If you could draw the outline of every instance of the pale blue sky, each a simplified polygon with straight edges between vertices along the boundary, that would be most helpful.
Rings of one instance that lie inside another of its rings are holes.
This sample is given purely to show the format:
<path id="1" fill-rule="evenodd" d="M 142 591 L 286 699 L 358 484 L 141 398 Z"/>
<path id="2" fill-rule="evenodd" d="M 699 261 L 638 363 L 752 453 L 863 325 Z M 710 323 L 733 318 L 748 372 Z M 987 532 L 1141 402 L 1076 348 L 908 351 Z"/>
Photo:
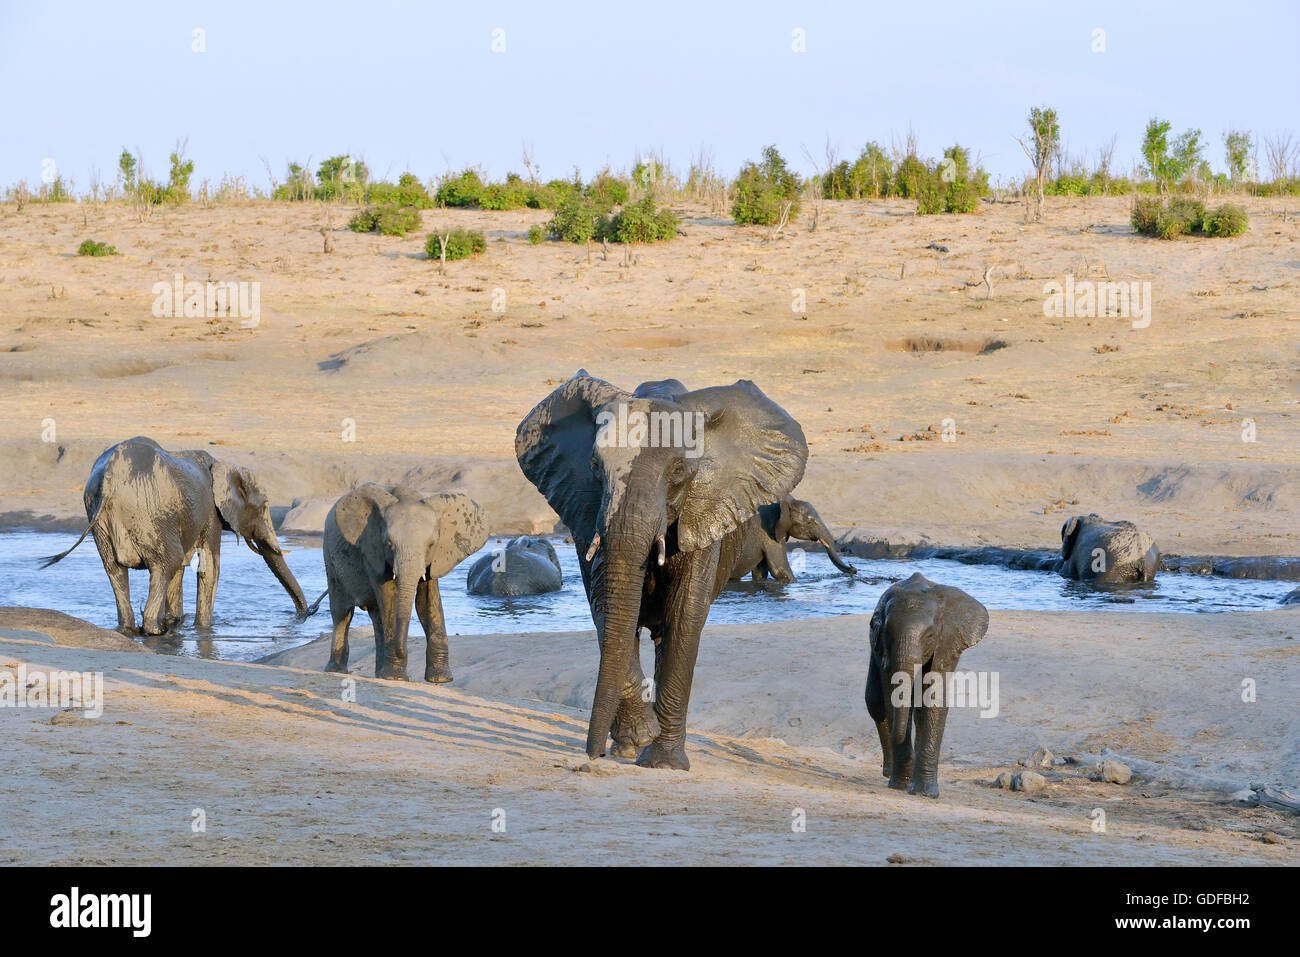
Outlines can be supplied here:
<path id="1" fill-rule="evenodd" d="M 246 2 L 0 3 L 0 86 L 6 102 L 0 184 L 38 183 L 47 157 L 83 191 L 92 166 L 111 182 L 122 146 L 142 150 L 149 172 L 160 176 L 176 138 L 188 136 L 195 183 L 230 171 L 265 187 L 264 156 L 282 179 L 285 162 L 350 152 L 390 179 L 407 168 L 422 177 L 479 163 L 495 178 L 521 168 L 521 144 L 528 141 L 544 178 L 630 165 L 636 150 L 662 149 L 680 172 L 702 144 L 728 176 L 772 141 L 800 168 L 809 169 L 802 145 L 820 159 L 828 135 L 850 159 L 871 138 L 886 144 L 915 129 L 923 155 L 935 156 L 955 140 L 979 153 L 994 176 L 1019 177 L 1027 164 L 1015 141 L 1029 106 L 1045 102 L 1058 108 L 1066 145 L 1093 158 L 1099 145 L 1117 133 L 1116 167 L 1125 172 L 1135 159 L 1143 127 L 1152 114 L 1204 132 L 1213 168 L 1223 168 L 1221 131 L 1300 129 L 1295 43 L 1300 35 L 1300 5 L 1293 0 L 1261 2 L 936 3 L 932 0 L 843 3 L 574 2 L 551 6 L 540 3 Z M 191 52 L 193 29 L 205 30 L 206 53 Z M 1092 53 L 1093 28 L 1105 29 L 1105 53 Z M 806 31 L 806 53 L 792 52 L 794 29 Z M 505 52 L 491 51 L 495 28 L 504 30 Z"/>

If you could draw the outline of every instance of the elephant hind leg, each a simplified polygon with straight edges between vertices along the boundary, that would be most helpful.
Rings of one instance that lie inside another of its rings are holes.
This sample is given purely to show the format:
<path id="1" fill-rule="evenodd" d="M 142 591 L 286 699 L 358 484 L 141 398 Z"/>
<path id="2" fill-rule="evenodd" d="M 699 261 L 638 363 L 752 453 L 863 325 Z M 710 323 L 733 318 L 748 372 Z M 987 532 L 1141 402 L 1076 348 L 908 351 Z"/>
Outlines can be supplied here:
<path id="1" fill-rule="evenodd" d="M 119 564 L 106 536 L 95 530 L 92 534 L 104 568 L 114 592 L 118 621 L 116 630 L 125 635 L 136 635 L 134 611 L 130 599 L 129 572 L 127 568 Z"/>
<path id="2" fill-rule="evenodd" d="M 172 579 L 176 573 L 168 567 L 160 564 L 151 564 L 148 569 L 150 582 L 148 595 L 142 617 L 142 632 L 146 635 L 161 635 L 168 629 L 164 619 L 167 594 Z"/>
<path id="3" fill-rule="evenodd" d="M 172 575 L 167 587 L 164 611 L 164 630 L 169 630 L 180 623 L 183 617 L 183 578 L 187 565 L 181 564 Z"/>
<path id="4" fill-rule="evenodd" d="M 882 752 L 882 775 L 887 778 L 892 777 L 893 749 L 888 720 L 888 713 L 885 702 L 881 673 L 873 658 L 869 671 L 865 695 L 868 712 L 875 724 L 877 730 Z"/>

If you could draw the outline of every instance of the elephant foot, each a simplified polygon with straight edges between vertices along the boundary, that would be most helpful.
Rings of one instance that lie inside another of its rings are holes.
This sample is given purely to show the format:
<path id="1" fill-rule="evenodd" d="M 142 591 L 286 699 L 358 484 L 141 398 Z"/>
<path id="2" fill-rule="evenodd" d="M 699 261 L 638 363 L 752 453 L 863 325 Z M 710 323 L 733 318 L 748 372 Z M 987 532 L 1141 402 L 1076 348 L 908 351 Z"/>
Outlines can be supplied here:
<path id="1" fill-rule="evenodd" d="M 888 778 L 892 777 L 892 762 L 887 759 L 882 762 L 882 767 L 881 772 L 883 777 Z"/>
<path id="2" fill-rule="evenodd" d="M 686 771 L 690 769 L 690 764 L 685 751 L 684 743 L 671 747 L 661 744 L 659 738 L 641 752 L 636 762 L 639 767 L 679 770 Z"/>
<path id="3" fill-rule="evenodd" d="M 652 706 L 639 700 L 631 701 L 624 699 L 617 713 L 611 735 L 614 739 L 618 748 L 625 752 L 631 750 L 630 754 L 620 754 L 620 756 L 636 757 L 641 749 L 651 744 L 660 736 L 660 726 Z"/>
<path id="4" fill-rule="evenodd" d="M 922 778 L 913 781 L 908 793 L 933 798 L 937 798 L 939 794 L 937 775 L 933 777 Z"/>
<path id="5" fill-rule="evenodd" d="M 638 758 L 642 750 L 642 746 L 630 743 L 615 741 L 612 747 L 608 749 L 608 754 L 612 757 L 634 760 Z"/>
<path id="6" fill-rule="evenodd" d="M 449 670 L 443 669 L 426 669 L 424 678 L 425 682 L 437 684 L 453 682 L 453 678 Z"/>
<path id="7" fill-rule="evenodd" d="M 164 624 L 156 622 L 147 622 L 142 624 L 141 631 L 142 635 L 150 637 L 164 635 L 168 628 Z"/>
<path id="8" fill-rule="evenodd" d="M 324 671 L 328 673 L 347 673 L 349 670 L 346 663 L 331 660 L 325 667 Z"/>
<path id="9" fill-rule="evenodd" d="M 410 681 L 404 666 L 400 666 L 393 664 L 386 664 L 377 670 L 376 677 L 387 680 L 404 681 Z"/>

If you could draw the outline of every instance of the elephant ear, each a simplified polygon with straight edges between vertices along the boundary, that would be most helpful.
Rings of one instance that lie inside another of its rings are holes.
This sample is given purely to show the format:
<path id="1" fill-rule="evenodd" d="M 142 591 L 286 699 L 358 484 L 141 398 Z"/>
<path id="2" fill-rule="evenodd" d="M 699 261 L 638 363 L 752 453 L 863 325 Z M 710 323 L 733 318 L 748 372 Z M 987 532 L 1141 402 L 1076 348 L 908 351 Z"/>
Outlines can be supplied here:
<path id="1" fill-rule="evenodd" d="M 672 401 L 689 391 L 680 380 L 672 379 L 647 381 L 637 386 L 633 393 L 634 398 L 648 398 Z"/>
<path id="2" fill-rule="evenodd" d="M 684 394 L 676 401 L 687 410 L 704 414 L 698 469 L 678 514 L 678 544 L 683 552 L 705 547 L 746 522 L 762 505 L 781 501 L 803 477 L 807 456 L 807 443 L 798 423 L 747 379 L 729 386 L 708 388 Z"/>
<path id="3" fill-rule="evenodd" d="M 575 376 L 557 388 L 531 411 L 518 426 L 515 441 L 516 456 L 524 474 L 541 493 L 577 540 L 585 546 L 594 537 L 602 493 L 601 478 L 591 468 L 590 462 L 597 434 L 596 413 L 604 404 L 629 397 L 628 393 L 581 370 Z"/>
<path id="4" fill-rule="evenodd" d="M 251 472 L 245 468 L 214 460 L 210 467 L 214 500 L 224 524 L 238 535 L 248 539 L 260 531 L 258 523 L 260 511 L 252 506 L 250 499 L 258 493 L 265 497 Z"/>
<path id="5" fill-rule="evenodd" d="M 382 574 L 387 564 L 387 556 L 384 546 L 385 537 L 382 531 L 383 509 L 398 500 L 389 489 L 380 485 L 370 483 L 359 487 L 343 495 L 333 508 L 334 521 L 345 541 L 358 549 L 362 554 L 368 568 L 375 574 Z"/>
<path id="6" fill-rule="evenodd" d="M 1062 540 L 1061 549 L 1061 554 L 1062 558 L 1068 558 L 1074 547 L 1075 543 L 1081 524 L 1081 520 L 1079 516 L 1073 516 L 1062 526 L 1061 536 Z"/>
<path id="7" fill-rule="evenodd" d="M 466 495 L 458 493 L 440 493 L 423 499 L 425 503 L 440 513 L 438 537 L 429 554 L 429 578 L 434 579 L 444 576 L 463 560 L 483 547 L 488 537 L 486 525 L 480 505 Z"/>

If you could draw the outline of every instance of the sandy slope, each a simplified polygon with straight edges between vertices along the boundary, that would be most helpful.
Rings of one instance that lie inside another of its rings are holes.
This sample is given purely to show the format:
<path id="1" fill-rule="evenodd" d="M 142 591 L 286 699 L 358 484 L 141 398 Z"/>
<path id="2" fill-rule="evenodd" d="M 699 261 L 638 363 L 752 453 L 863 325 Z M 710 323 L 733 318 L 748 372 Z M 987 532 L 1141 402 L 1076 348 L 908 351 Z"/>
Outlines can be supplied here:
<path id="1" fill-rule="evenodd" d="M 591 634 L 453 638 L 453 686 L 356 679 L 356 702 L 342 701 L 342 678 L 318 671 L 326 649 L 315 644 L 280 657 L 293 665 L 251 665 L 68 648 L 0 638 L 0 668 L 103 669 L 106 713 L 94 723 L 38 710 L 0 710 L 0 730 L 8 744 L 0 760 L 0 859 L 55 863 L 851 863 L 882 864 L 895 853 L 914 863 L 1159 863 L 1296 864 L 1300 828 L 1292 816 L 1236 806 L 1202 776 L 1295 782 L 1297 718 L 1292 695 L 1300 612 L 1259 615 L 1192 616 L 995 613 L 988 639 L 967 654 L 962 666 L 1000 671 L 1002 715 L 984 721 L 970 711 L 951 715 L 937 802 L 885 789 L 862 700 L 862 618 L 826 619 L 813 634 L 800 622 L 707 629 L 692 708 L 691 773 L 657 772 L 606 759 L 590 766 L 580 752 L 595 657 Z M 1032 797 L 987 786 L 1039 742 L 1065 754 L 1108 747 L 1158 762 L 1165 771 L 1122 786 L 1092 782 L 1074 768 L 1049 769 L 1050 789 Z M 1242 674 L 1258 677 L 1259 702 L 1244 706 L 1236 693 Z M 1106 833 L 1090 830 L 1094 808 L 1107 812 Z M 207 831 L 191 831 L 195 808 L 206 812 Z M 494 810 L 505 811 L 505 834 L 490 829 Z M 358 673 L 366 667 L 364 639 L 353 648 Z M 791 831 L 795 808 L 806 815 L 806 833 Z M 1265 831 L 1281 837 L 1283 844 L 1262 843 Z"/>
<path id="2" fill-rule="evenodd" d="M 1046 223 L 1026 226 L 1016 205 L 986 205 L 972 217 L 913 217 L 907 203 L 827 203 L 814 233 L 801 225 L 773 241 L 684 207 L 686 238 L 638 251 L 636 265 L 565 244 L 526 245 L 525 230 L 545 212 L 425 211 L 424 223 L 485 227 L 490 239 L 487 255 L 439 271 L 421 252 L 423 233 L 402 239 L 355 235 L 341 228 L 349 210 L 280 204 L 161 211 L 143 225 L 122 209 L 39 207 L 0 215 L 0 512 L 5 523 L 82 522 L 78 491 L 95 456 L 112 441 L 141 432 L 175 447 L 199 445 L 262 470 L 278 507 L 312 496 L 336 496 L 358 480 L 406 480 L 463 487 L 489 508 L 494 533 L 550 528 L 555 518 L 512 463 L 513 428 L 534 402 L 580 366 L 629 388 L 645 379 L 676 376 L 695 386 L 752 378 L 801 420 L 813 453 L 802 490 L 832 523 L 865 527 L 904 541 L 1049 547 L 1058 541 L 1059 503 L 1143 522 L 1167 552 L 1296 555 L 1300 524 L 1300 252 L 1300 222 L 1277 200 L 1251 201 L 1252 230 L 1239 240 L 1152 241 L 1128 232 L 1126 199 L 1052 201 Z M 1067 275 L 1152 282 L 1153 322 L 1140 330 L 1124 319 L 1056 319 L 1043 316 L 1044 284 Z M 153 318 L 151 286 L 179 272 L 188 278 L 261 281 L 262 323 L 244 330 L 235 319 Z M 114 242 L 124 255 L 91 261 L 71 254 L 87 234 Z M 989 353 L 905 351 L 928 339 L 973 350 L 997 339 L 1007 346 Z M 318 230 L 328 215 L 336 251 L 324 255 Z M 952 444 L 936 440 L 945 417 L 960 431 Z M 341 442 L 343 419 L 356 422 L 356 443 Z M 56 422 L 57 442 L 40 442 L 46 418 Z M 1240 440 L 1245 418 L 1256 422 L 1257 442 Z M 986 265 L 995 266 L 992 294 L 978 283 Z M 798 290 L 806 296 L 806 315 L 791 312 Z M 498 289 L 506 309 L 491 311 Z"/>

